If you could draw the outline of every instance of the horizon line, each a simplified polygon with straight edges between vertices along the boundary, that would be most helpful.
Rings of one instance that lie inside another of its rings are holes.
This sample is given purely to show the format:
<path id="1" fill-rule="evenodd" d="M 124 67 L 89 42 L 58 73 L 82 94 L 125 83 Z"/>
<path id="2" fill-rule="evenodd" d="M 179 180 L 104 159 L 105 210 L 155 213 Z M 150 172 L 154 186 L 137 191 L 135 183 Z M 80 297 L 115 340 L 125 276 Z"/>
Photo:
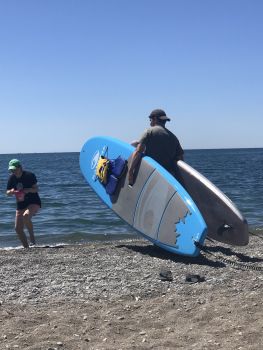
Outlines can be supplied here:
<path id="1" fill-rule="evenodd" d="M 262 149 L 263 147 L 263 146 L 261 147 L 232 147 L 206 148 L 185 148 L 184 151 L 190 151 L 209 150 L 229 150 L 248 149 Z M 15 152 L 5 153 L 0 153 L 0 155 L 9 155 L 36 154 L 46 154 L 65 153 L 80 153 L 80 151 L 41 151 L 39 152 L 21 152 L 13 153 Z"/>

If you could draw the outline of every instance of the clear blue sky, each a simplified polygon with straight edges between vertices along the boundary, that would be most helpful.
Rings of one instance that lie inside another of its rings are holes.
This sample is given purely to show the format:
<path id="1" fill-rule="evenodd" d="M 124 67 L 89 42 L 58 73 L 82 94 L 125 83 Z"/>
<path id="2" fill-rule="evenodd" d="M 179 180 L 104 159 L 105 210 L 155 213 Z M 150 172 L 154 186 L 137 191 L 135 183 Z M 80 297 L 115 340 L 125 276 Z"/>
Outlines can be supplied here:
<path id="1" fill-rule="evenodd" d="M 172 119 L 168 126 L 179 138 L 184 149 L 207 148 L 263 147 L 263 1 L 256 0 L 0 0 L 0 153 L 74 151 L 79 151 L 87 138 L 96 135 L 110 135 L 126 141 L 137 139 L 149 124 L 147 116 L 153 108 L 163 108 Z"/>

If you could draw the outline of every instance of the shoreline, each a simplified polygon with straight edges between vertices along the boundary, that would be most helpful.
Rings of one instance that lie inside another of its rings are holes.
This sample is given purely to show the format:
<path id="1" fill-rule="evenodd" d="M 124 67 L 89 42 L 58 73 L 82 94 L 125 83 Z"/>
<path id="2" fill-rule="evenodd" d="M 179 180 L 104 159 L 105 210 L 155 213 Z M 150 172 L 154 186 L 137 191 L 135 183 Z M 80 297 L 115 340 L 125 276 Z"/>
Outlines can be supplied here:
<path id="1" fill-rule="evenodd" d="M 61 245 L 66 246 L 73 246 L 95 244 L 102 244 L 111 242 L 116 244 L 123 241 L 143 241 L 145 240 L 139 233 L 133 232 L 135 233 L 119 234 L 93 234 L 95 235 L 89 234 L 89 238 L 76 240 L 73 240 L 74 234 L 69 234 L 67 233 L 61 237 L 61 234 L 53 234 L 49 236 L 48 240 L 46 235 L 36 235 L 37 245 L 39 248 L 49 246 Z M 5 250 L 15 250 L 23 248 L 19 241 L 17 235 L 13 232 L 13 238 L 12 242 L 16 245 L 6 245 L 5 236 L 0 237 L 0 251 Z M 253 227 L 249 227 L 250 238 L 255 236 L 259 236 L 263 238 L 263 228 L 259 227 Z M 208 242 L 206 237 L 205 244 Z M 5 245 L 1 245 L 5 241 Z M 233 250 L 236 247 L 232 246 Z M 79 233 L 76 234 L 78 237 Z M 230 249 L 232 247 L 229 245 Z"/>
<path id="2" fill-rule="evenodd" d="M 263 273 L 259 271 L 236 269 L 213 256 L 201 254 L 196 259 L 167 253 L 142 239 L 120 241 L 99 242 L 77 245 L 67 245 L 50 248 L 39 247 L 27 249 L 1 250 L 0 257 L 1 270 L 0 279 L 0 344 L 5 348 L 33 349 L 37 350 L 72 349 L 183 349 L 259 349 L 263 348 L 262 301 Z M 261 237 L 251 236 L 249 245 L 244 247 L 227 246 L 220 243 L 206 243 L 215 256 L 222 256 L 234 262 L 239 262 L 258 267 L 263 266 L 262 242 Z M 205 279 L 202 283 L 186 283 L 186 277 L 189 273 L 199 275 Z M 164 268 L 172 273 L 173 281 L 161 281 L 160 273 Z"/>

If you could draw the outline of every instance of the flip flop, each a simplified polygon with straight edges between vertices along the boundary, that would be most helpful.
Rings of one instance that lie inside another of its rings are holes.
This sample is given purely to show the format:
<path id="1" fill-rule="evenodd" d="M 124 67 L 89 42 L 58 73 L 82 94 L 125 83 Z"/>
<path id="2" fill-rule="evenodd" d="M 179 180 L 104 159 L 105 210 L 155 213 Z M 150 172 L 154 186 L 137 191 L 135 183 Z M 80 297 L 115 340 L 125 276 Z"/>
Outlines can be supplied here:
<path id="1" fill-rule="evenodd" d="M 197 274 L 187 274 L 185 278 L 185 282 L 188 283 L 196 283 L 203 282 L 205 281 L 205 277 L 201 276 Z"/>
<path id="2" fill-rule="evenodd" d="M 162 269 L 159 274 L 159 276 L 160 280 L 165 281 L 171 281 L 173 280 L 172 273 L 171 271 L 166 269 Z"/>

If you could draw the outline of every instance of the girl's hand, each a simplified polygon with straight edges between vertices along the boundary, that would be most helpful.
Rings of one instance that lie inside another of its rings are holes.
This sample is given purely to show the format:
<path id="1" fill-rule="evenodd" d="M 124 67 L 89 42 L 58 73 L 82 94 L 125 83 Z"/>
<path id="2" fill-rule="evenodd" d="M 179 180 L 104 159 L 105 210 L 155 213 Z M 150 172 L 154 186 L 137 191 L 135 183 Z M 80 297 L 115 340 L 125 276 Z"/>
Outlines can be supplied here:
<path id="1" fill-rule="evenodd" d="M 6 192 L 7 195 L 14 195 L 16 190 L 13 188 L 7 191 Z"/>

